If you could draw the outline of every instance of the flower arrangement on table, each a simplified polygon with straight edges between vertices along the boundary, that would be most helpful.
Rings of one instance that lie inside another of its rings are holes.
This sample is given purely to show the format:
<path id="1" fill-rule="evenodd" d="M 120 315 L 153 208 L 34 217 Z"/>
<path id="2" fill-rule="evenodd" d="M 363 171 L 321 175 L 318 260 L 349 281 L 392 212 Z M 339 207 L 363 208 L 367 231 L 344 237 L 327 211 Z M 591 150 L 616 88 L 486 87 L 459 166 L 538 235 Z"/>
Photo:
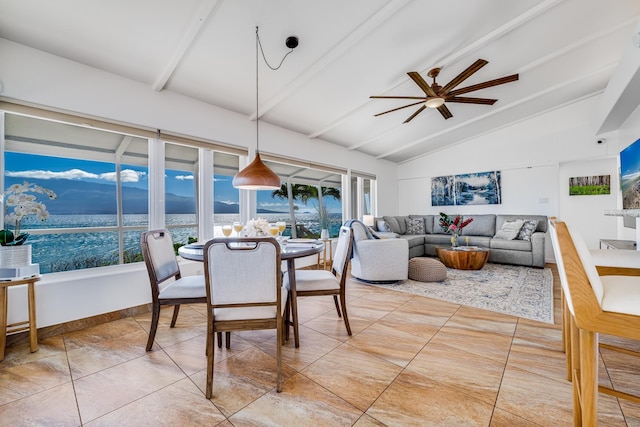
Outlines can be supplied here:
<path id="1" fill-rule="evenodd" d="M 473 218 L 468 218 L 464 221 L 462 215 L 457 215 L 452 221 L 449 216 L 444 213 L 440 212 L 440 217 L 439 224 L 443 231 L 447 232 L 452 234 L 451 242 L 453 247 L 458 246 L 458 237 L 463 228 L 473 221 Z"/>
<path id="2" fill-rule="evenodd" d="M 0 194 L 0 203 L 4 203 L 5 214 L 4 219 L 5 226 L 3 230 L 0 230 L 0 245 L 5 246 L 15 246 L 22 245 L 29 238 L 29 233 L 21 233 L 21 224 L 23 219 L 32 215 L 36 215 L 39 220 L 44 221 L 49 218 L 49 213 L 43 203 L 38 201 L 36 196 L 28 193 L 44 194 L 51 200 L 56 199 L 57 195 L 52 191 L 38 185 L 25 182 L 22 184 L 12 184 L 5 193 Z M 14 226 L 14 231 L 10 230 L 9 226 Z M 9 207 L 13 207 L 13 211 L 9 212 Z"/>
<path id="3" fill-rule="evenodd" d="M 247 222 L 246 228 L 249 236 L 255 236 L 264 235 L 268 234 L 269 222 L 262 218 L 258 218 L 256 219 L 252 219 Z"/>

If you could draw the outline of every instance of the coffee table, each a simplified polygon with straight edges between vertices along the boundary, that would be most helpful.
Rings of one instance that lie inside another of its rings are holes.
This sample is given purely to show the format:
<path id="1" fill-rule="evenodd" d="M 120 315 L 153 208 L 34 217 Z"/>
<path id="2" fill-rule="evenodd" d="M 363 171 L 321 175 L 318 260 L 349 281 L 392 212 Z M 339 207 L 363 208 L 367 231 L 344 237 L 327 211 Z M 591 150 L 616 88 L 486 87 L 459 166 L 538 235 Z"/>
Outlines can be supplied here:
<path id="1" fill-rule="evenodd" d="M 443 264 L 447 267 L 455 269 L 468 270 L 480 270 L 485 265 L 489 258 L 490 250 L 488 249 L 476 247 L 465 247 L 457 249 L 442 247 L 437 247 L 436 250 L 438 257 Z"/>

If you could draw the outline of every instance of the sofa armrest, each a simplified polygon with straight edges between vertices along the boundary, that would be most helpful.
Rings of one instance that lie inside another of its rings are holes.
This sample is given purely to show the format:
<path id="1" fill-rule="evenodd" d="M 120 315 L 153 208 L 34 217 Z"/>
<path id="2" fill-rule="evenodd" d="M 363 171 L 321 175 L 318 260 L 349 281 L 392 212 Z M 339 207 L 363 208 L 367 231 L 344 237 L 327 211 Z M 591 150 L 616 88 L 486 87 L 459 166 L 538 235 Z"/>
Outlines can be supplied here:
<path id="1" fill-rule="evenodd" d="M 532 265 L 536 267 L 544 267 L 545 263 L 545 244 L 546 232 L 535 232 L 531 234 L 532 254 Z"/>
<path id="2" fill-rule="evenodd" d="M 408 277 L 408 261 L 409 251 L 408 242 L 404 239 L 375 239 L 371 240 L 362 240 L 355 242 L 354 249 L 354 253 L 351 263 L 351 272 L 354 277 L 367 281 L 391 281 L 406 280 Z"/>

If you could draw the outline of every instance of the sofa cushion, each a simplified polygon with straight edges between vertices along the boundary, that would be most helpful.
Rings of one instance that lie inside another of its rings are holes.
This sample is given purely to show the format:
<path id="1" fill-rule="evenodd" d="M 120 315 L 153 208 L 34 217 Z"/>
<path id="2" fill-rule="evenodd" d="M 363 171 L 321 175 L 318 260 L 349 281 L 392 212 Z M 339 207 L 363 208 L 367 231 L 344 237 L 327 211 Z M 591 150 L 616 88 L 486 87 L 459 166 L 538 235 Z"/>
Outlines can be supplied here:
<path id="1" fill-rule="evenodd" d="M 490 243 L 490 249 L 499 249 L 519 251 L 523 251 L 530 252 L 532 249 L 532 245 L 530 241 L 518 240 L 512 240 L 492 239 Z"/>
<path id="2" fill-rule="evenodd" d="M 433 225 L 434 223 L 433 219 L 434 215 L 409 215 L 409 218 L 416 219 L 422 218 L 424 221 L 425 230 L 424 231 L 425 234 L 429 234 L 433 233 Z"/>
<path id="3" fill-rule="evenodd" d="M 462 229 L 461 235 L 476 236 L 480 236 L 493 237 L 496 233 L 496 214 L 486 214 L 482 215 L 468 215 L 462 219 L 474 218 L 472 222 Z"/>
<path id="4" fill-rule="evenodd" d="M 535 232 L 546 232 L 548 223 L 548 217 L 543 215 L 524 215 L 502 214 L 496 214 L 496 229 L 500 229 L 503 223 L 507 221 L 513 221 L 517 219 L 526 220 L 537 220 L 538 222 Z"/>
<path id="5" fill-rule="evenodd" d="M 410 218 L 406 218 L 406 223 L 407 235 L 421 235 L 425 234 L 425 226 L 423 218 L 416 219 Z"/>
<path id="6" fill-rule="evenodd" d="M 424 245 L 425 240 L 425 236 L 423 235 L 418 235 L 404 234 L 406 235 L 401 235 L 397 237 L 407 240 L 409 247 L 410 248 L 418 246 Z"/>
<path id="7" fill-rule="evenodd" d="M 404 220 L 408 217 L 402 216 L 384 216 L 383 219 L 388 223 L 390 227 L 392 232 L 399 234 L 406 234 L 406 221 Z"/>
<path id="8" fill-rule="evenodd" d="M 519 232 L 518 237 L 517 235 L 516 239 L 530 241 L 532 233 L 536 230 L 538 222 L 537 220 L 525 220 L 523 225 Z"/>
<path id="9" fill-rule="evenodd" d="M 524 222 L 523 220 L 516 220 L 514 221 L 508 221 L 504 223 L 499 231 L 495 234 L 494 239 L 505 240 L 512 240 L 516 238 Z"/>

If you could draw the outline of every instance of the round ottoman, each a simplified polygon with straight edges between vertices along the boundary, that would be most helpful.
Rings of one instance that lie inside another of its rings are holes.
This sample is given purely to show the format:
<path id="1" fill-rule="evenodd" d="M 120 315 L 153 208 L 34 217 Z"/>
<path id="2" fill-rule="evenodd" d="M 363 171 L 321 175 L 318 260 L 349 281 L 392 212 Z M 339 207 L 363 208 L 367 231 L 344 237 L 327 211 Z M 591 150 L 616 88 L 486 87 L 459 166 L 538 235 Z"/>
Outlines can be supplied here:
<path id="1" fill-rule="evenodd" d="M 408 271 L 408 278 L 414 280 L 424 282 L 438 282 L 446 279 L 447 273 L 446 267 L 438 259 L 425 257 L 414 257 L 409 260 Z"/>

